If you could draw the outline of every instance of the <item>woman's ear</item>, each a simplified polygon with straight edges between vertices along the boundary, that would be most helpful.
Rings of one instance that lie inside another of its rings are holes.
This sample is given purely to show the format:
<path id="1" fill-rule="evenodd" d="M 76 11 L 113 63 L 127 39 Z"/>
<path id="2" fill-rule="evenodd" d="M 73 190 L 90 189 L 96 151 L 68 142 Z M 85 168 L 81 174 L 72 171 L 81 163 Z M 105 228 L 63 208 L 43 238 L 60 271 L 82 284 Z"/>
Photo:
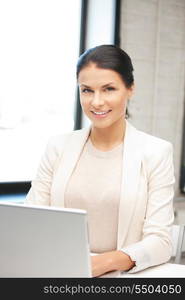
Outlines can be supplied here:
<path id="1" fill-rule="evenodd" d="M 130 86 L 129 88 L 128 99 L 130 100 L 133 95 L 135 91 L 135 84 L 132 84 L 131 88 Z"/>

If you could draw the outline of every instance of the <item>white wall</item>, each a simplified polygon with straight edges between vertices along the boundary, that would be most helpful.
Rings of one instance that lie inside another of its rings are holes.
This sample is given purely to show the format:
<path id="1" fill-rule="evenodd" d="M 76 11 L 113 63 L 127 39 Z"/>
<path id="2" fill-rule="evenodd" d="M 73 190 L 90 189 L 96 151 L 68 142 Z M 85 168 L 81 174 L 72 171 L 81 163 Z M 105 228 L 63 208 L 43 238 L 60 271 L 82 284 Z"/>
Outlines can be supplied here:
<path id="1" fill-rule="evenodd" d="M 177 197 L 179 194 L 179 182 L 181 153 L 184 101 L 185 65 L 185 0 L 121 0 L 121 47 L 126 50 L 133 60 L 136 87 L 135 94 L 128 107 L 131 115 L 130 122 L 139 129 L 172 142 L 174 147 L 174 158 L 176 182 L 175 193 Z"/>

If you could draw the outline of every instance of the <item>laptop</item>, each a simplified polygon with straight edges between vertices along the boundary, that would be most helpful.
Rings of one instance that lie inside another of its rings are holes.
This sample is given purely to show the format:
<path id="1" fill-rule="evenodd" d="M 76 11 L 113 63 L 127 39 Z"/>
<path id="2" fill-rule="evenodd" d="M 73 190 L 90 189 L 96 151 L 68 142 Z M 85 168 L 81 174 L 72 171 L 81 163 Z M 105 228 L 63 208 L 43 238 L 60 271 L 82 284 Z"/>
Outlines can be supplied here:
<path id="1" fill-rule="evenodd" d="M 15 277 L 45 277 L 52 278 L 61 277 L 66 278 L 70 277 L 74 278 L 79 277 L 91 277 L 90 252 L 88 238 L 88 233 L 87 214 L 85 210 L 42 206 L 11 203 L 0 203 L 0 278 Z"/>

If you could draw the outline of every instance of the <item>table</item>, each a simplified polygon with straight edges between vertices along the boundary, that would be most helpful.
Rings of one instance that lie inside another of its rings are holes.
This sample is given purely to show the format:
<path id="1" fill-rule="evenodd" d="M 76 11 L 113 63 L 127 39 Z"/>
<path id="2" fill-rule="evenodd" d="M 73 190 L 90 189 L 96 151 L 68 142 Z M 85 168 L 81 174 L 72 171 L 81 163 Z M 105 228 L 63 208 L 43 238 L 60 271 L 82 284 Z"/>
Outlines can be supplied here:
<path id="1" fill-rule="evenodd" d="M 121 272 L 119 271 L 110 272 L 104 275 L 100 276 L 102 278 L 131 278 L 135 277 L 140 278 L 144 277 L 147 278 L 151 277 L 152 278 L 158 278 L 162 277 L 169 278 L 185 278 L 185 265 L 168 263 L 165 263 L 160 265 L 148 268 L 144 270 L 140 271 L 136 273 Z"/>

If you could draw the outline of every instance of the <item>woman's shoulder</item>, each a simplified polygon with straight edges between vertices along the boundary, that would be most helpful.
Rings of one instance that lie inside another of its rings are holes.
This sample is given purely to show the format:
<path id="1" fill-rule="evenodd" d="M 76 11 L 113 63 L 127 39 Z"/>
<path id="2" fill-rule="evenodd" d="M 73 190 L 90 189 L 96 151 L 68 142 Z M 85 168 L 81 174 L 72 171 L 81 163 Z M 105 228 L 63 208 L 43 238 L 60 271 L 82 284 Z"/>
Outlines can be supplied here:
<path id="1" fill-rule="evenodd" d="M 143 131 L 138 128 L 135 127 L 127 121 L 127 125 L 129 129 L 129 132 L 132 132 L 132 138 L 137 139 L 139 144 L 141 144 L 142 148 L 147 150 L 147 149 L 152 151 L 154 150 L 166 148 L 171 148 L 173 147 L 171 142 L 165 139 L 158 136 L 153 135 Z"/>
<path id="2" fill-rule="evenodd" d="M 88 128 L 81 128 L 83 129 L 69 131 L 62 134 L 59 134 L 51 136 L 50 137 L 48 140 L 47 147 L 48 150 L 53 150 L 57 152 L 61 152 L 64 147 L 66 144 L 68 142 L 72 139 L 77 139 L 77 140 L 85 135 L 86 135 L 89 130 Z"/>
<path id="3" fill-rule="evenodd" d="M 145 142 L 148 147 L 150 148 L 154 146 L 159 147 L 159 146 L 162 147 L 171 147 L 172 145 L 172 143 L 165 139 L 157 136 L 155 136 L 151 134 L 144 132 L 140 130 L 138 130 L 138 132 L 142 138 Z"/>
<path id="4" fill-rule="evenodd" d="M 164 139 L 147 133 L 142 131 L 138 130 L 138 134 L 139 134 L 142 140 L 143 146 L 143 156 L 147 161 L 151 163 L 155 161 L 161 161 L 168 158 L 173 156 L 173 147 L 172 143 Z"/>

